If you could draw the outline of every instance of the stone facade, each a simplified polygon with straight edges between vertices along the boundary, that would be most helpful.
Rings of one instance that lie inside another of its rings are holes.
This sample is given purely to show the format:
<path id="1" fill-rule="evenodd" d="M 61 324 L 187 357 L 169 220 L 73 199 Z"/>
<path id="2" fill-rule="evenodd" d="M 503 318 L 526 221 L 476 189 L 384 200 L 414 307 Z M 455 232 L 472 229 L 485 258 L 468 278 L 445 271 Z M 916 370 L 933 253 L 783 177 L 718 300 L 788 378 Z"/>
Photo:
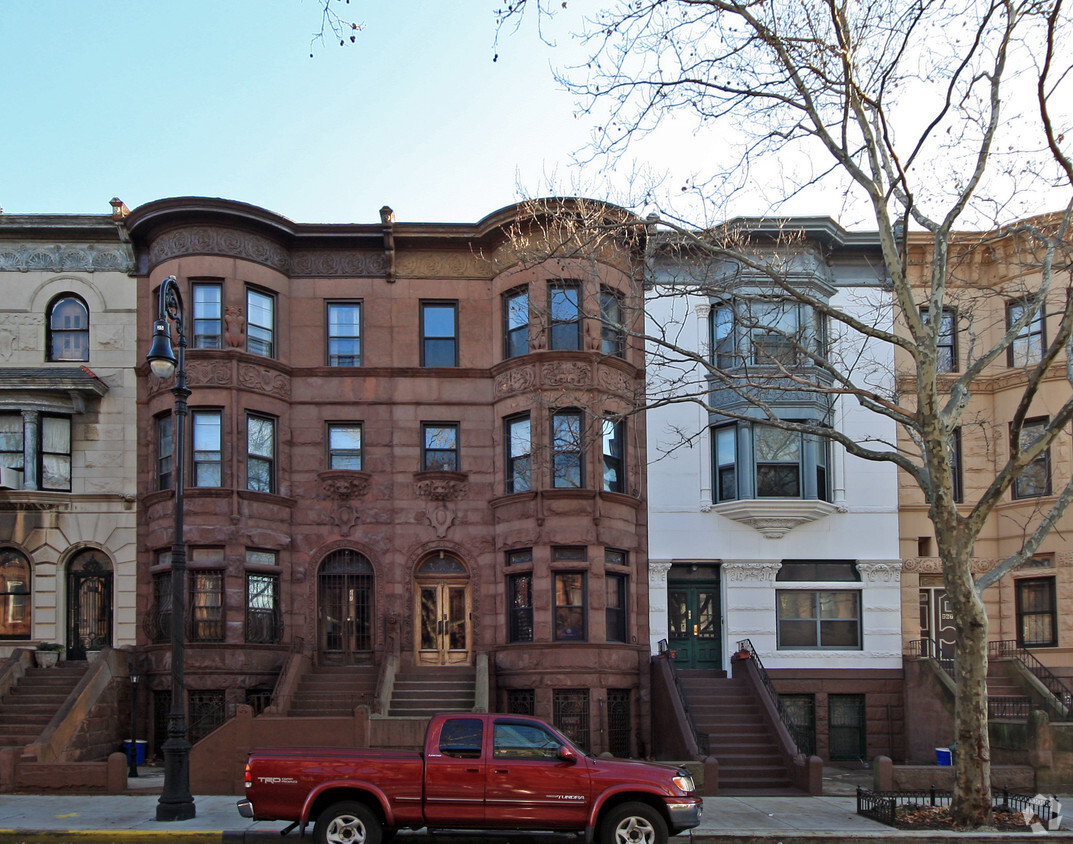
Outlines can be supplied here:
<path id="1" fill-rule="evenodd" d="M 136 638 L 136 466 L 135 286 L 130 274 L 134 256 L 116 228 L 122 205 L 114 200 L 115 215 L 0 215 L 0 444 L 0 564 L 2 568 L 3 616 L 0 620 L 0 655 L 37 641 L 65 644 L 68 658 L 85 659 L 85 651 L 108 646 L 133 646 Z"/>
<path id="2" fill-rule="evenodd" d="M 315 663 L 379 664 L 396 647 L 403 667 L 468 665 L 487 654 L 493 707 L 522 709 L 569 726 L 593 751 L 644 752 L 647 732 L 648 644 L 645 420 L 628 415 L 644 382 L 642 349 L 616 334 L 606 307 L 638 312 L 637 255 L 626 245 L 613 245 L 597 256 L 575 257 L 547 239 L 539 256 L 521 258 L 510 228 L 532 224 L 525 207 L 507 208 L 474 225 L 397 224 L 388 208 L 375 225 L 299 225 L 261 209 L 233 202 L 190 198 L 155 202 L 134 210 L 125 222 L 137 253 L 139 348 L 148 349 L 160 281 L 176 275 L 185 306 L 189 397 L 185 506 L 191 634 L 186 649 L 186 683 L 194 702 L 223 714 L 270 691 L 291 652 L 307 653 Z M 174 505 L 171 480 L 173 396 L 145 367 L 139 376 L 139 601 L 148 610 L 141 638 L 158 720 L 169 695 L 166 617 Z M 609 738 L 608 709 L 617 714 L 616 738 Z"/>

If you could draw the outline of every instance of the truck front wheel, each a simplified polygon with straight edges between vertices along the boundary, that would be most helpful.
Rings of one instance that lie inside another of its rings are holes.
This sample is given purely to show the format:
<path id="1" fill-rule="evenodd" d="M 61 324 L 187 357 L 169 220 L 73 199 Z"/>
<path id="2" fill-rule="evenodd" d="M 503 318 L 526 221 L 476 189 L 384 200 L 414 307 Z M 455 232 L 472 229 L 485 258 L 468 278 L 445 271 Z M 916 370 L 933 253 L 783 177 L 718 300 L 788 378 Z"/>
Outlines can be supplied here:
<path id="1" fill-rule="evenodd" d="M 331 805 L 318 815 L 314 828 L 314 841 L 318 844 L 382 844 L 382 826 L 373 812 L 364 804 L 352 801 L 343 801 Z"/>
<path id="2" fill-rule="evenodd" d="M 610 811 L 600 824 L 599 844 L 666 844 L 668 836 L 666 823 L 658 811 L 646 804 L 637 802 L 623 804 Z"/>

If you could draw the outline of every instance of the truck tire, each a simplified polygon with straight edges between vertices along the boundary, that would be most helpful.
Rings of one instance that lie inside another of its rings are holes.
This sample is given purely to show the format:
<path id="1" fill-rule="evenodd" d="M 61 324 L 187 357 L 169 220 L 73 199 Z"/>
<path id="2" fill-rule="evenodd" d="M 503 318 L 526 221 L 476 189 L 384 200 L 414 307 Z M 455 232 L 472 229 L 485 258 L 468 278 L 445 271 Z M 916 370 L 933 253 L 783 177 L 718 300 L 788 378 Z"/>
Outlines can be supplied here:
<path id="1" fill-rule="evenodd" d="M 315 844 L 382 844 L 382 826 L 374 813 L 362 803 L 351 801 L 343 801 L 331 805 L 321 812 L 315 823 L 313 836 Z"/>
<path id="2" fill-rule="evenodd" d="M 666 844 L 668 836 L 667 826 L 659 812 L 647 804 L 639 802 L 632 802 L 619 805 L 610 811 L 599 824 L 599 844 Z"/>

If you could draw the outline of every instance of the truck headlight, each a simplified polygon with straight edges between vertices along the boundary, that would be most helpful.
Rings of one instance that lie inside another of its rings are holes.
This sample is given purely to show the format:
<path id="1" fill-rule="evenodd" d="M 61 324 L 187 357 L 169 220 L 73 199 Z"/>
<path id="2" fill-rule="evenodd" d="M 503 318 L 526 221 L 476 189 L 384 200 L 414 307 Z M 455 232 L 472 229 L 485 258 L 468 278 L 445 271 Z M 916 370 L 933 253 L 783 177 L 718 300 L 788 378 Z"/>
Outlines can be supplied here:
<path id="1" fill-rule="evenodd" d="M 690 792 L 694 791 L 695 786 L 692 777 L 688 775 L 677 775 L 672 778 L 672 781 L 675 786 L 684 791 Z"/>

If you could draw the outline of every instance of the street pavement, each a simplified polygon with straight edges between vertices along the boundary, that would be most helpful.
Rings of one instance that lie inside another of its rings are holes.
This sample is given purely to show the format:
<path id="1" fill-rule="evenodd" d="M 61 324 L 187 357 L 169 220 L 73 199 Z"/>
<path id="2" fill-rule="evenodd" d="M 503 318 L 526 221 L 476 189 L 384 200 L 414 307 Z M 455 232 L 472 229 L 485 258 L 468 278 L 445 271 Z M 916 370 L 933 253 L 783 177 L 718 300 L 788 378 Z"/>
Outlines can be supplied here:
<path id="1" fill-rule="evenodd" d="M 187 821 L 161 822 L 154 820 L 162 777 L 159 770 L 146 768 L 138 779 L 129 779 L 127 794 L 102 796 L 0 794 L 0 844 L 67 844 L 130 844 L 134 842 L 211 843 L 279 841 L 284 822 L 252 822 L 238 815 L 235 796 L 195 796 L 196 817 Z M 968 833 L 900 831 L 856 815 L 855 786 L 870 784 L 870 771 L 831 767 L 825 769 L 823 796 L 755 796 L 730 794 L 706 798 L 701 826 L 670 841 L 685 844 L 826 844 L 833 841 L 861 841 L 867 844 L 948 842 L 954 839 L 1011 844 L 1034 837 L 1073 843 L 1073 831 L 1067 826 L 1057 832 L 1015 833 Z M 430 834 L 423 832 L 401 832 L 397 840 L 413 844 L 434 839 L 438 844 L 461 844 L 465 842 L 524 842 L 528 844 L 557 844 L 575 840 L 574 836 L 525 834 L 518 835 Z M 284 840 L 300 840 L 297 828 Z"/>

